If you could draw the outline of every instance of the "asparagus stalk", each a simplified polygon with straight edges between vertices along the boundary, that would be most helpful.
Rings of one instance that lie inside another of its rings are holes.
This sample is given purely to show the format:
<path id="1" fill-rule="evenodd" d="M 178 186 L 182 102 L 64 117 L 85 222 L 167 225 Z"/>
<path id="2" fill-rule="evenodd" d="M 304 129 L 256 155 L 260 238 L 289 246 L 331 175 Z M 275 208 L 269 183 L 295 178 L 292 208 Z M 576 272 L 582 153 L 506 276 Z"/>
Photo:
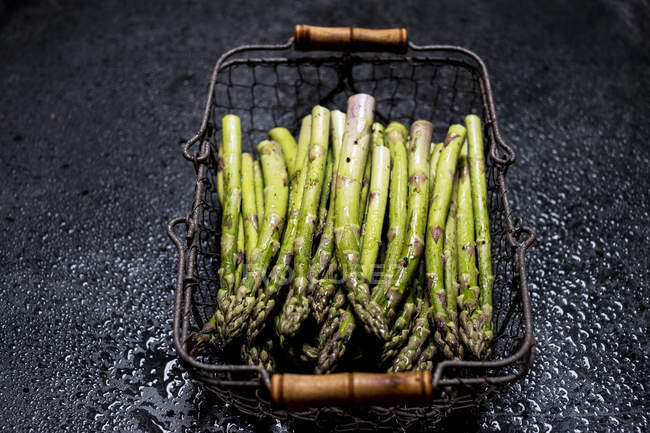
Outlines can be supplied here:
<path id="1" fill-rule="evenodd" d="M 223 191 L 220 195 L 222 204 L 221 239 L 221 261 L 218 273 L 220 278 L 220 288 L 216 295 L 218 300 L 216 324 L 223 337 L 224 323 L 223 319 L 230 311 L 229 299 L 233 292 L 237 273 L 237 238 L 239 227 L 241 199 L 241 131 L 240 118 L 231 114 L 222 117 L 223 143 L 223 151 L 220 159 L 222 168 L 221 172 Z"/>
<path id="2" fill-rule="evenodd" d="M 373 309 L 370 300 L 369 286 L 363 277 L 359 261 L 359 239 L 360 235 L 359 220 L 359 200 L 363 170 L 367 158 L 370 130 L 374 115 L 375 101 L 373 97 L 365 94 L 352 95 L 348 100 L 346 123 L 337 177 L 335 208 L 335 225 L 336 255 L 339 267 L 348 290 L 348 298 L 354 309 L 357 316 L 363 323 L 367 330 L 382 340 L 388 339 L 387 327 L 379 309 Z"/>
<path id="3" fill-rule="evenodd" d="M 437 167 L 439 159 L 443 149 L 444 143 L 439 143 L 434 145 L 430 155 L 429 178 L 429 194 L 432 199 L 435 184 Z"/>
<path id="4" fill-rule="evenodd" d="M 287 210 L 288 184 L 285 162 L 279 144 L 272 141 L 265 140 L 258 145 L 266 188 L 265 189 L 265 218 L 262 223 L 259 234 L 257 247 L 251 255 L 245 278 L 235 292 L 235 296 L 226 318 L 225 338 L 228 342 L 240 335 L 244 330 L 246 322 L 254 307 L 255 295 L 266 273 L 267 268 L 273 257 L 279 248 L 279 238 L 283 228 Z"/>
<path id="5" fill-rule="evenodd" d="M 270 273 L 269 282 L 264 289 L 260 289 L 247 331 L 247 338 L 250 344 L 264 327 L 265 320 L 274 308 L 277 294 L 281 287 L 286 281 L 293 257 L 293 250 L 305 183 L 307 176 L 308 153 L 311 137 L 311 131 L 312 115 L 306 115 L 302 122 L 296 155 L 296 169 L 291 180 L 289 200 L 288 218 L 277 260 Z"/>
<path id="6" fill-rule="evenodd" d="M 223 142 L 220 142 L 218 148 L 218 155 L 216 167 L 216 182 L 218 197 L 221 207 L 223 207 L 223 201 L 225 193 L 224 190 L 224 179 L 223 172 L 224 168 L 223 151 Z"/>
<path id="7" fill-rule="evenodd" d="M 444 349 L 450 348 L 451 353 L 444 353 L 449 358 L 457 357 L 462 358 L 462 349 L 459 336 L 458 327 L 457 299 L 459 290 L 458 275 L 457 234 L 457 194 L 459 178 L 457 171 L 453 181 L 448 214 L 444 232 L 444 248 L 442 258 L 444 265 L 444 280 L 446 299 L 447 327 L 447 332 L 444 337 L 447 344 Z"/>
<path id="8" fill-rule="evenodd" d="M 362 233 L 360 262 L 364 279 L 371 281 L 375 265 L 381 244 L 381 237 L 387 200 L 390 177 L 390 151 L 384 145 L 382 124 L 373 123 L 373 151 L 371 171 L 371 179 L 367 210 Z"/>
<path id="9" fill-rule="evenodd" d="M 276 127 L 269 131 L 268 135 L 269 139 L 280 144 L 284 156 L 289 178 L 292 178 L 296 170 L 296 161 L 297 145 L 290 131 L 282 127 Z"/>
<path id="10" fill-rule="evenodd" d="M 244 225 L 244 220 L 242 215 L 240 214 L 238 226 L 236 249 L 235 264 L 236 265 L 235 272 L 235 279 L 233 287 L 239 287 L 243 274 L 245 258 L 246 240 Z M 233 300 L 231 294 L 229 301 Z"/>
<path id="11" fill-rule="evenodd" d="M 306 343 L 295 343 L 297 344 L 287 345 L 285 350 L 290 359 L 294 361 L 299 361 L 306 366 L 313 366 L 316 362 L 318 358 L 318 348 L 310 344 Z"/>
<path id="12" fill-rule="evenodd" d="M 383 133 L 383 127 L 378 123 L 373 123 L 372 128 L 372 141 L 373 153 L 371 169 L 371 181 L 368 202 L 368 208 L 365 219 L 360 252 L 361 273 L 366 281 L 371 280 L 381 241 L 381 234 L 388 195 L 388 189 L 390 173 L 390 151 L 384 146 Z M 318 366 L 315 371 L 320 374 L 332 371 L 343 356 L 348 343 L 356 326 L 356 321 L 349 306 L 331 308 L 328 319 L 339 323 L 337 332 L 332 333 L 325 343 L 321 337 L 321 349 Z M 326 323 L 324 327 L 327 331 L 330 325 Z"/>
<path id="13" fill-rule="evenodd" d="M 319 352 L 326 346 L 340 325 L 341 320 L 341 310 L 344 309 L 346 302 L 346 297 L 344 291 L 339 288 L 337 288 L 326 313 L 326 317 L 319 330 L 318 337 L 318 346 Z"/>
<path id="14" fill-rule="evenodd" d="M 434 189 L 429 211 L 427 234 L 425 245 L 426 251 L 426 262 L 427 284 L 431 309 L 430 320 L 432 329 L 435 330 L 434 337 L 436 344 L 447 354 L 452 352 L 443 338 L 448 333 L 446 305 L 447 305 L 443 277 L 443 267 L 442 254 L 444 238 L 444 228 L 449 207 L 455 170 L 460 147 L 465 138 L 466 130 L 462 125 L 452 125 L 448 130 L 444 145 L 438 164 Z"/>
<path id="15" fill-rule="evenodd" d="M 311 253 L 320 195 L 325 171 L 329 140 L 330 114 L 328 109 L 317 105 L 312 111 L 312 121 L 311 140 L 309 152 L 309 163 L 298 223 L 298 229 L 294 243 L 294 277 L 290 291 L 284 304 L 282 314 L 278 323 L 278 333 L 286 337 L 294 336 L 309 313 L 309 301 L 307 293 L 309 287 L 308 272 L 311 259 Z"/>
<path id="16" fill-rule="evenodd" d="M 337 271 L 336 260 L 332 260 L 329 266 L 326 274 L 323 278 L 313 281 L 311 290 L 312 296 L 311 302 L 312 314 L 317 324 L 321 324 L 326 317 L 328 303 L 330 299 L 334 294 L 336 290 L 335 277 Z"/>
<path id="17" fill-rule="evenodd" d="M 392 279 L 403 247 L 405 236 L 405 228 L 407 220 L 407 195 L 408 187 L 406 142 L 408 131 L 401 123 L 391 122 L 385 130 L 385 140 L 391 153 L 391 175 L 389 191 L 389 226 L 387 234 L 387 244 L 384 261 L 383 271 L 379 281 L 374 290 L 372 298 L 372 303 L 384 305 L 388 289 L 392 283 Z"/>
<path id="18" fill-rule="evenodd" d="M 391 339 L 384 343 L 380 357 L 380 363 L 383 365 L 397 354 L 408 340 L 412 324 L 413 316 L 418 314 L 423 307 L 422 300 L 416 298 L 417 289 L 414 284 L 409 291 L 409 294 L 402 307 L 400 315 L 398 315 L 391 330 Z"/>
<path id="19" fill-rule="evenodd" d="M 414 370 L 433 370 L 434 362 L 433 364 L 433 359 L 437 352 L 437 348 L 432 338 L 430 336 L 426 342 L 414 366 Z"/>
<path id="20" fill-rule="evenodd" d="M 250 365 L 260 366 L 270 372 L 274 372 L 276 368 L 276 363 L 272 353 L 273 347 L 273 340 L 269 338 L 261 342 L 257 342 L 252 345 L 242 345 L 241 352 L 241 357 L 243 361 Z"/>
<path id="21" fill-rule="evenodd" d="M 348 305 L 340 314 L 340 322 L 338 328 L 332 337 L 320 352 L 318 360 L 318 364 L 315 370 L 316 374 L 324 374 L 332 371 L 338 362 L 343 356 L 349 341 L 356 327 L 356 321 L 351 309 Z"/>
<path id="22" fill-rule="evenodd" d="M 264 182 L 260 163 L 257 159 L 254 163 L 254 176 L 255 190 L 256 208 L 258 227 L 259 229 L 259 224 L 264 218 Z"/>
<path id="23" fill-rule="evenodd" d="M 389 371 L 396 372 L 411 370 L 419 357 L 428 340 L 431 330 L 428 318 L 429 309 L 425 299 L 419 313 L 416 318 L 413 326 L 413 330 L 406 345 L 401 349 L 395 358 Z"/>
<path id="24" fill-rule="evenodd" d="M 369 184 L 371 172 L 371 167 L 372 153 L 369 153 L 366 159 L 361 186 L 360 203 L 361 206 L 359 216 L 359 225 L 361 226 L 365 218 L 365 213 L 367 209 L 367 203 L 369 192 Z"/>
<path id="25" fill-rule="evenodd" d="M 325 176 L 321 191 L 319 202 L 318 217 L 314 236 L 319 236 L 323 231 L 326 223 L 328 211 L 328 200 L 330 196 L 332 178 L 334 161 L 333 152 L 332 148 L 330 148 L 327 154 L 327 161 L 325 171 Z"/>
<path id="26" fill-rule="evenodd" d="M 428 121 L 419 120 L 413 123 L 408 147 L 409 163 L 408 171 L 409 177 L 409 183 L 408 230 L 406 239 L 392 284 L 387 297 L 387 301 L 383 306 L 383 313 L 386 320 L 390 323 L 396 315 L 406 289 L 418 266 L 424 247 L 424 242 L 427 219 L 427 208 L 429 196 L 428 191 L 428 153 L 434 126 Z"/>
<path id="27" fill-rule="evenodd" d="M 248 153 L 243 153 L 241 166 L 242 180 L 242 209 L 245 239 L 245 247 L 246 255 L 250 257 L 257 244 L 258 232 L 257 210 L 255 186 L 254 173 L 254 163 L 252 155 Z"/>
<path id="28" fill-rule="evenodd" d="M 491 242 L 487 201 L 487 184 L 485 172 L 485 161 L 481 122 L 479 117 L 475 115 L 468 115 L 465 119 L 467 129 L 470 178 L 476 237 L 476 248 L 478 261 L 480 294 L 479 298 L 482 316 L 480 321 L 483 329 L 482 339 L 481 343 L 473 342 L 473 346 L 478 346 L 479 358 L 487 356 L 489 349 L 489 345 L 493 337 L 492 324 L 492 293 L 494 278 L 492 271 L 491 252 Z"/>
<path id="29" fill-rule="evenodd" d="M 466 139 L 459 155 L 458 168 L 460 174 L 457 201 L 458 205 L 457 218 L 457 236 L 458 266 L 460 293 L 457 300 L 460 311 L 459 319 L 461 340 L 476 357 L 481 357 L 481 335 L 482 331 L 480 323 L 482 313 L 476 310 L 479 291 L 477 280 L 476 258 L 474 237 L 475 235 L 468 152 L 468 143 Z"/>
<path id="30" fill-rule="evenodd" d="M 309 278 L 311 282 L 311 303 L 312 311 L 317 323 L 321 323 L 327 311 L 326 306 L 334 292 L 334 285 L 331 278 L 319 279 L 325 270 L 332 277 L 337 267 L 332 257 L 334 250 L 334 223 L 335 211 L 336 183 L 345 119 L 345 113 L 335 110 L 330 113 L 331 135 L 332 149 L 334 160 L 332 175 L 330 201 L 325 226 L 318 246 L 311 263 L 309 271 Z"/>

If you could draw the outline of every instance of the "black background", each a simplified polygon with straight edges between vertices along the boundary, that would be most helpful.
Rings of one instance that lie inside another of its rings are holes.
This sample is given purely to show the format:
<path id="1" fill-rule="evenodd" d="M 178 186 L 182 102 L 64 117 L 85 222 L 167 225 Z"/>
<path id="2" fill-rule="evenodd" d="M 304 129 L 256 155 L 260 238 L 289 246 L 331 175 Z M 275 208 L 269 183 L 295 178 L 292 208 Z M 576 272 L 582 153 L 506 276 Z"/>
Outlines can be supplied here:
<path id="1" fill-rule="evenodd" d="M 650 149 L 650 80 L 649 5 L 642 0 L 473 2 L 455 1 L 379 3 L 310 1 L 283 4 L 242 1 L 216 2 L 0 1 L 0 411 L 0 430 L 35 431 L 250 431 L 253 427 L 226 407 L 218 407 L 182 370 L 171 346 L 171 313 L 176 254 L 163 230 L 166 221 L 189 210 L 194 170 L 181 156 L 181 142 L 198 130 L 209 76 L 216 58 L 227 49 L 245 43 L 286 41 L 296 23 L 377 27 L 405 26 L 416 43 L 447 43 L 467 46 L 487 62 L 504 139 L 517 151 L 518 159 L 507 175 L 515 210 L 539 235 L 528 256 L 538 355 L 533 371 L 475 412 L 447 422 L 461 431 L 648 431 L 648 360 Z M 271 424 L 262 428 L 280 432 L 292 425 Z"/>

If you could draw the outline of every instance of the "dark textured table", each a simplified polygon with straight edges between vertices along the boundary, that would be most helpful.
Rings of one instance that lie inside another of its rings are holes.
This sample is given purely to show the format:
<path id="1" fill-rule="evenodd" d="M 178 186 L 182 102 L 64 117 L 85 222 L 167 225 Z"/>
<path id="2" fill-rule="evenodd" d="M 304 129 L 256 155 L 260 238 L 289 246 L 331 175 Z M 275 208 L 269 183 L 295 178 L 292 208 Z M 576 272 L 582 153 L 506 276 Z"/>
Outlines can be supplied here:
<path id="1" fill-rule="evenodd" d="M 171 343 L 171 313 L 176 254 L 163 229 L 168 219 L 188 212 L 193 186 L 193 169 L 181 156 L 181 141 L 197 131 L 212 63 L 225 49 L 244 43 L 286 41 L 294 23 L 379 27 L 406 26 L 414 42 L 460 44 L 483 56 L 490 70 L 503 136 L 519 155 L 508 176 L 514 208 L 539 235 L 528 255 L 538 356 L 532 371 L 471 415 L 446 422 L 460 431 L 626 431 L 649 431 L 648 361 L 650 196 L 650 78 L 649 7 L 645 1 L 526 2 L 394 2 L 381 6 L 368 2 L 306 2 L 269 7 L 253 2 L 116 2 L 22 1 L 0 0 L 0 342 L 0 429 L 20 431 L 249 431 L 254 428 L 226 407 L 217 407 L 177 362 Z M 291 424 L 261 426 L 272 431 L 292 430 Z"/>

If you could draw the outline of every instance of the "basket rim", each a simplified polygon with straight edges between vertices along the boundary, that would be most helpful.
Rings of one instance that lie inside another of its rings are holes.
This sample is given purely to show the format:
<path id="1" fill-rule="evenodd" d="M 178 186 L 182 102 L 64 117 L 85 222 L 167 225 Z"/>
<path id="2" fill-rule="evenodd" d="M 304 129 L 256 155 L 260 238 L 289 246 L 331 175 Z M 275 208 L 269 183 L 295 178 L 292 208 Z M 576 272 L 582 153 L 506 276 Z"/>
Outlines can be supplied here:
<path id="1" fill-rule="evenodd" d="M 535 354 L 535 346 L 532 322 L 531 301 L 528 286 L 525 253 L 537 236 L 532 228 L 524 225 L 521 218 L 513 216 L 505 184 L 506 168 L 515 162 L 516 154 L 503 140 L 499 131 L 488 73 L 484 62 L 477 54 L 465 48 L 452 45 L 419 45 L 409 42 L 408 46 L 413 52 L 439 55 L 450 54 L 462 57 L 459 63 L 475 71 L 479 79 L 484 106 L 488 110 L 484 124 L 494 143 L 489 149 L 491 161 L 498 167 L 497 180 L 508 230 L 506 236 L 507 242 L 514 250 L 514 264 L 519 273 L 519 288 L 525 328 L 525 336 L 518 350 L 506 358 L 488 361 L 456 361 L 446 360 L 437 364 L 433 376 L 434 389 L 443 386 L 472 386 L 488 384 L 495 385 L 510 382 L 524 376 L 532 366 Z M 196 235 L 198 228 L 198 210 L 204 184 L 197 182 L 191 214 L 174 218 L 167 224 L 167 232 L 177 249 L 179 258 L 174 300 L 173 329 L 173 342 L 180 359 L 191 369 L 207 373 L 233 371 L 255 373 L 260 377 L 257 385 L 250 381 L 214 380 L 212 384 L 227 387 L 257 386 L 261 384 L 270 389 L 270 373 L 261 367 L 237 364 L 211 364 L 200 361 L 188 352 L 185 340 L 188 334 L 192 291 L 187 289 L 200 283 L 192 274 L 196 258 Z M 210 116 L 218 73 L 234 63 L 249 62 L 297 62 L 318 59 L 338 59 L 358 53 L 346 53 L 341 56 L 292 58 L 283 57 L 233 58 L 237 55 L 252 51 L 281 51 L 294 47 L 293 36 L 286 43 L 274 45 L 243 45 L 226 52 L 217 60 L 212 73 L 200 130 L 184 144 L 183 156 L 194 164 L 198 179 L 202 178 L 208 168 L 210 153 L 209 139 L 210 131 Z M 455 377 L 442 379 L 444 371 L 453 368 L 480 369 L 496 369 L 509 366 L 527 356 L 527 362 L 518 370 L 508 374 L 467 378 Z M 382 56 L 382 59 L 394 59 L 399 62 L 414 59 L 405 53 L 401 55 Z M 186 226 L 185 241 L 176 233 L 176 226 L 182 223 Z M 193 155 L 189 150 L 197 143 L 202 143 Z M 370 61 L 379 57 L 358 58 Z M 424 60 L 436 60 L 436 57 L 425 57 Z M 440 61 L 452 61 L 448 58 L 440 57 Z M 527 236 L 519 242 L 522 234 Z"/>

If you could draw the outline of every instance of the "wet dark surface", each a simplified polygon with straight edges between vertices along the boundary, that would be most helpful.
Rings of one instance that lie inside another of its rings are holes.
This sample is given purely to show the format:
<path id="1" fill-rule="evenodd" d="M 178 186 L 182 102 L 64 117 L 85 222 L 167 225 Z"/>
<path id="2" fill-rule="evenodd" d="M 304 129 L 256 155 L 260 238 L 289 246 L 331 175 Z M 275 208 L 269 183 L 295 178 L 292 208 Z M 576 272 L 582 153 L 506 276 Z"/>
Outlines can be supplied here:
<path id="1" fill-rule="evenodd" d="M 180 156 L 181 141 L 197 131 L 212 63 L 225 49 L 244 43 L 286 41 L 294 23 L 408 27 L 415 43 L 448 42 L 468 47 L 483 57 L 490 70 L 502 133 L 519 157 L 507 175 L 515 210 L 539 235 L 528 256 L 538 355 L 533 371 L 472 414 L 446 423 L 460 431 L 648 431 L 648 339 L 650 264 L 648 257 L 650 194 L 650 63 L 647 25 L 650 10 L 643 0 L 586 2 L 489 2 L 477 7 L 451 1 L 420 5 L 407 1 L 382 7 L 366 3 L 336 7 L 325 2 L 306 2 L 284 7 L 260 7 L 254 3 L 136 2 L 129 4 L 55 1 L 47 2 L 0 0 L 0 342 L 0 431 L 250 431 L 254 428 L 226 407 L 218 407 L 183 371 L 171 346 L 171 309 L 176 256 L 163 228 L 170 218 L 188 212 L 193 186 L 193 168 Z M 270 424 L 262 430 L 292 431 L 292 425 Z"/>

